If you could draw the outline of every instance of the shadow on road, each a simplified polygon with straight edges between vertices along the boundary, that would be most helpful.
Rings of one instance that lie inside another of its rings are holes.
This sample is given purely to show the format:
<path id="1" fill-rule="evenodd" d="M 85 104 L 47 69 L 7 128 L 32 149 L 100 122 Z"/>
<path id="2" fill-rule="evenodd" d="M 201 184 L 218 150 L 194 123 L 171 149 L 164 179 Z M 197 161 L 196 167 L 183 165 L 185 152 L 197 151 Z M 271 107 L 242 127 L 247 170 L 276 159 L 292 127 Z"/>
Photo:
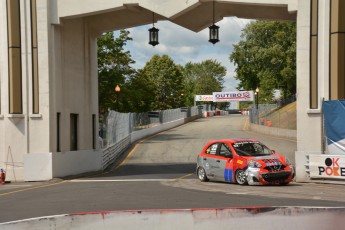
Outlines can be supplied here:
<path id="1" fill-rule="evenodd" d="M 164 175 L 171 174 L 177 176 L 179 175 L 182 176 L 186 174 L 194 173 L 196 168 L 196 163 L 183 163 L 163 164 L 159 163 L 151 164 L 142 163 L 138 164 L 127 164 L 118 168 L 117 170 L 111 171 L 106 174 L 102 175 L 102 177 L 122 177 L 135 176 L 135 178 L 139 176 L 142 177 L 142 176 L 153 175 Z M 166 176 L 161 176 L 164 177 Z"/>

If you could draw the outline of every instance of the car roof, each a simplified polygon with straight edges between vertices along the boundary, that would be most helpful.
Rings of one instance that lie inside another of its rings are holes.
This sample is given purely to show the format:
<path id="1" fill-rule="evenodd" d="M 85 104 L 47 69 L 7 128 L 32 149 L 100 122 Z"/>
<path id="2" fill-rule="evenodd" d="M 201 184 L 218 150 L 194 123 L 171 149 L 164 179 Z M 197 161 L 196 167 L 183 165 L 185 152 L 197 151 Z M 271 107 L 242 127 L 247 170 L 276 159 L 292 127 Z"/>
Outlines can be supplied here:
<path id="1" fill-rule="evenodd" d="M 246 138 L 239 138 L 237 139 L 220 139 L 209 141 L 208 144 L 220 142 L 224 142 L 234 144 L 234 143 L 243 142 L 249 142 L 247 141 L 254 142 L 260 142 L 254 139 Z"/>

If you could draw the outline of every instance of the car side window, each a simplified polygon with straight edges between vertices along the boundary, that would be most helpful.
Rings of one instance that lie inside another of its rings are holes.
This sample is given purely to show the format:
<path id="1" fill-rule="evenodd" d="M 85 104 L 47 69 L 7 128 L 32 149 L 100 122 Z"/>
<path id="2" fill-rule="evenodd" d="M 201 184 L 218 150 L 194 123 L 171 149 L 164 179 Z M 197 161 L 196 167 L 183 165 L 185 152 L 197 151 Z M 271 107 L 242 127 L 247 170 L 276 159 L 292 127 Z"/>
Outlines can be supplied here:
<path id="1" fill-rule="evenodd" d="M 217 142 L 216 144 L 214 144 L 210 146 L 206 149 L 206 152 L 207 154 L 216 155 L 218 144 Z"/>
<path id="2" fill-rule="evenodd" d="M 224 157 L 231 158 L 233 157 L 233 155 L 231 151 L 227 145 L 225 144 L 221 144 L 220 151 L 219 150 L 219 155 Z"/>

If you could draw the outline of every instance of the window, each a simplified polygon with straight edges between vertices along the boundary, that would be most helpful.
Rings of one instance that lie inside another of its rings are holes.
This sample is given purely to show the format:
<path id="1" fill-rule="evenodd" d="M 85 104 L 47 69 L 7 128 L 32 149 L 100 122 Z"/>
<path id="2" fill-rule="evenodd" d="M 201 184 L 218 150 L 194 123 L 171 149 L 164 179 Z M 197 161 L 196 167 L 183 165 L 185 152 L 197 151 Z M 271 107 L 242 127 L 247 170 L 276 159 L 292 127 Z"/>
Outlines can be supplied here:
<path id="1" fill-rule="evenodd" d="M 92 143 L 93 149 L 96 149 L 96 139 L 97 141 L 96 136 L 97 138 L 96 133 L 96 116 L 94 113 L 92 116 Z"/>
<path id="2" fill-rule="evenodd" d="M 21 66 L 21 53 L 20 14 L 20 4 L 19 0 L 7 0 L 7 20 L 8 42 L 8 55 L 9 77 L 9 113 L 14 114 L 21 114 L 23 109 L 22 108 L 22 89 Z"/>
<path id="3" fill-rule="evenodd" d="M 37 45 L 38 47 L 37 36 L 37 17 L 36 4 L 36 0 L 31 0 L 31 32 L 32 42 L 31 46 L 32 52 L 32 90 L 33 110 L 33 114 L 38 114 L 39 112 L 39 89 L 38 91 L 39 86 L 38 73 L 38 52 Z"/>
<path id="4" fill-rule="evenodd" d="M 59 113 L 57 113 L 57 152 L 58 152 L 62 151 L 60 149 L 60 118 L 61 114 Z"/>
<path id="5" fill-rule="evenodd" d="M 214 144 L 207 148 L 206 152 L 207 154 L 216 155 L 217 151 L 218 143 Z"/>
<path id="6" fill-rule="evenodd" d="M 310 38 L 310 91 L 310 108 L 313 109 L 317 109 L 318 107 L 318 62 L 317 64 L 318 58 L 318 0 L 311 0 L 311 28 L 310 33 L 311 31 Z"/>
<path id="7" fill-rule="evenodd" d="M 73 151 L 78 150 L 78 114 L 70 114 L 70 150 Z"/>
<path id="8" fill-rule="evenodd" d="M 330 35 L 330 59 L 329 90 L 329 100 L 336 100 L 345 99 L 345 64 L 344 66 L 345 58 L 345 1 L 341 0 L 330 0 L 331 7 L 330 16 L 330 24 L 331 28 Z"/>
<path id="9" fill-rule="evenodd" d="M 220 150 L 219 153 L 220 156 L 232 158 L 233 155 L 232 155 L 231 151 L 227 145 L 225 144 L 221 144 Z"/>
<path id="10" fill-rule="evenodd" d="M 272 153 L 272 151 L 266 147 L 266 146 L 261 143 L 257 142 L 245 141 L 247 142 L 237 142 L 233 144 L 233 147 L 238 155 L 243 156 L 262 156 L 271 155 Z"/>

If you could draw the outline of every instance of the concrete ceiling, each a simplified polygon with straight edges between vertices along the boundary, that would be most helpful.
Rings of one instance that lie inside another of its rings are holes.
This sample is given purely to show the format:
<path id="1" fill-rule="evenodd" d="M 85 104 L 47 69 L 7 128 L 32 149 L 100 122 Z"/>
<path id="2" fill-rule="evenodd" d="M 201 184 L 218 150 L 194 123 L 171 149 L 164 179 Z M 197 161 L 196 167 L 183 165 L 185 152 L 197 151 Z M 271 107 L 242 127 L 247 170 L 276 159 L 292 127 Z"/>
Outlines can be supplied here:
<path id="1" fill-rule="evenodd" d="M 79 17 L 85 17 L 92 29 L 101 32 L 122 29 L 149 24 L 153 23 L 153 13 L 154 15 L 154 21 L 167 20 L 195 32 L 198 32 L 213 24 L 213 1 L 206 1 L 204 2 L 199 2 L 168 18 L 157 13 L 138 4 L 128 4 L 101 12 L 94 12 L 88 15 L 79 15 Z M 250 19 L 283 20 L 295 21 L 297 16 L 297 12 L 288 12 L 288 5 L 278 4 L 255 4 L 232 2 L 218 2 L 220 1 L 214 3 L 215 7 L 215 22 L 221 21 L 225 17 L 234 17 Z"/>

